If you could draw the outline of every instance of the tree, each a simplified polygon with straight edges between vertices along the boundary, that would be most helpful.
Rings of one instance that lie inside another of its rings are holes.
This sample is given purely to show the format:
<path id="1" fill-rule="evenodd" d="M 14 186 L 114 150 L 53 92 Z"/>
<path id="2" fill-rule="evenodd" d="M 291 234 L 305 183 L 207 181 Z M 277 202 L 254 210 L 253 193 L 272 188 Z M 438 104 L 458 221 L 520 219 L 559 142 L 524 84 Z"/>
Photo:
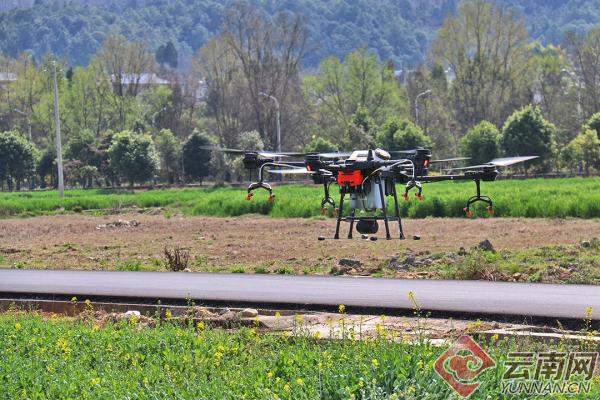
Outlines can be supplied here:
<path id="1" fill-rule="evenodd" d="M 130 131 L 124 131 L 114 135 L 108 152 L 111 168 L 124 180 L 129 183 L 129 186 L 132 191 L 135 182 L 141 183 L 153 178 L 158 168 L 158 159 L 152 138 L 148 135 L 134 133 Z"/>
<path id="2" fill-rule="evenodd" d="M 137 108 L 138 104 L 136 97 L 141 91 L 143 87 L 143 79 L 155 70 L 154 59 L 143 44 L 138 42 L 130 42 L 121 36 L 109 35 L 106 40 L 93 58 L 91 62 L 98 74 L 95 78 L 106 81 L 111 84 L 114 96 L 108 96 L 117 115 L 116 123 L 118 129 L 133 128 L 138 120 L 139 111 Z"/>
<path id="3" fill-rule="evenodd" d="M 461 140 L 460 151 L 463 156 L 471 158 L 470 159 L 469 163 L 476 165 L 486 163 L 499 156 L 500 152 L 499 146 L 500 140 L 500 132 L 493 124 L 487 121 L 483 121 L 468 131 L 466 135 Z"/>
<path id="4" fill-rule="evenodd" d="M 159 46 L 155 54 L 155 58 L 158 63 L 163 64 L 168 64 L 172 68 L 177 68 L 178 64 L 178 54 L 172 41 L 170 39 L 166 44 Z"/>
<path id="5" fill-rule="evenodd" d="M 239 135 L 239 145 L 241 149 L 259 151 L 264 150 L 265 147 L 261 137 L 258 131 L 251 131 L 247 132 L 244 132 Z M 234 179 L 241 180 L 248 177 L 248 172 L 245 168 L 241 157 L 236 157 L 231 163 L 231 168 L 234 173 Z M 223 164 L 227 164 L 226 162 Z"/>
<path id="6" fill-rule="evenodd" d="M 451 89 L 455 117 L 464 130 L 483 120 L 487 120 L 499 125 L 514 108 L 528 103 L 530 99 L 526 97 L 529 73 L 527 60 L 528 52 L 528 35 L 523 18 L 517 15 L 512 8 L 496 6 L 485 0 L 465 0 L 460 6 L 457 14 L 446 18 L 432 47 L 432 58 L 440 64 L 450 68 L 455 76 Z"/>
<path id="7" fill-rule="evenodd" d="M 389 151 L 408 150 L 414 149 L 418 147 L 432 148 L 433 144 L 430 138 L 425 135 L 419 127 L 415 126 L 412 122 L 405 118 L 395 117 L 389 117 L 382 126 L 377 137 L 377 143 L 381 148 Z"/>
<path id="8" fill-rule="evenodd" d="M 589 129 L 575 137 L 569 146 L 572 145 L 576 153 L 580 158 L 583 161 L 586 175 L 589 175 L 591 166 L 596 169 L 600 169 L 600 140 L 596 132 L 591 129 Z"/>
<path id="9" fill-rule="evenodd" d="M 253 4 L 239 0 L 228 6 L 223 20 L 222 33 L 224 40 L 239 62 L 241 72 L 245 79 L 245 92 L 247 96 L 247 102 L 253 113 L 253 125 L 244 127 L 248 130 L 255 129 L 259 131 L 266 145 L 273 146 L 276 142 L 276 111 L 272 102 L 261 93 L 265 93 L 278 99 L 280 105 L 283 143 L 289 143 L 302 134 L 305 118 L 303 114 L 294 109 L 304 106 L 300 88 L 299 70 L 301 61 L 306 53 L 308 33 L 302 17 L 292 12 L 281 12 L 269 17 Z"/>
<path id="10" fill-rule="evenodd" d="M 380 124 L 392 115 L 403 114 L 407 113 L 406 99 L 402 94 L 390 65 L 378 62 L 376 55 L 363 46 L 345 57 L 344 63 L 335 57 L 328 58 L 321 62 L 318 75 L 305 78 L 304 82 L 305 92 L 311 103 L 315 105 L 315 115 L 317 122 L 323 129 L 323 133 L 337 141 L 341 141 L 354 116 L 359 112 L 363 112 L 367 114 L 373 119 L 375 124 Z"/>
<path id="11" fill-rule="evenodd" d="M 337 145 L 323 137 L 318 137 L 313 135 L 311 142 L 305 147 L 305 152 L 312 153 L 318 153 L 335 152 L 339 150 L 339 148 Z"/>
<path id="12" fill-rule="evenodd" d="M 600 112 L 597 112 L 591 116 L 583 128 L 584 132 L 590 129 L 595 131 L 597 134 L 599 139 L 600 137 Z"/>
<path id="13" fill-rule="evenodd" d="M 504 153 L 508 156 L 538 156 L 538 159 L 531 161 L 531 164 L 537 165 L 542 169 L 547 169 L 552 156 L 553 146 L 553 141 L 556 130 L 555 126 L 543 118 L 541 111 L 538 107 L 527 106 L 522 109 L 513 113 L 506 121 L 503 127 L 501 143 Z"/>
<path id="14" fill-rule="evenodd" d="M 206 133 L 195 130 L 188 138 L 183 145 L 183 160 L 186 177 L 199 180 L 200 182 L 211 173 L 209 168 L 212 155 L 210 150 L 204 148 L 213 144 L 210 138 Z"/>
<path id="15" fill-rule="evenodd" d="M 575 62 L 575 67 L 577 78 L 577 87 L 580 93 L 581 101 L 579 105 L 582 109 L 585 118 L 600 110 L 600 28 L 595 28 L 590 30 L 585 34 L 580 34 L 573 32 L 568 32 L 566 36 L 567 47 Z"/>
<path id="16" fill-rule="evenodd" d="M 15 131 L 0 132 L 0 182 L 6 182 L 9 190 L 13 190 L 13 183 L 16 183 L 16 189 L 20 191 L 21 182 L 26 178 L 33 176 L 35 168 L 35 161 L 36 149 L 23 135 Z"/>
<path id="17" fill-rule="evenodd" d="M 181 169 L 182 161 L 181 153 L 182 149 L 179 142 L 170 130 L 164 128 L 157 136 L 155 140 L 156 149 L 157 149 L 160 161 L 160 170 L 162 178 L 166 180 L 170 183 L 174 183 Z"/>

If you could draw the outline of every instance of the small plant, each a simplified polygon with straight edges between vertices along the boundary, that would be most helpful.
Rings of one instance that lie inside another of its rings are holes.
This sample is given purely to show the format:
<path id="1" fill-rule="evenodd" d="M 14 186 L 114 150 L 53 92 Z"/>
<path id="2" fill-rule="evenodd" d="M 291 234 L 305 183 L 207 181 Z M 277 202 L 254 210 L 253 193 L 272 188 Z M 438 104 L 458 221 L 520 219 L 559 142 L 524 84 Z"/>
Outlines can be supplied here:
<path id="1" fill-rule="evenodd" d="M 170 271 L 176 272 L 185 270 L 188 266 L 190 257 L 189 251 L 176 246 L 175 248 L 171 250 L 165 247 L 164 251 L 165 259 L 165 267 Z"/>
<path id="2" fill-rule="evenodd" d="M 115 269 L 118 271 L 140 271 L 141 267 L 141 262 L 138 260 L 131 259 L 133 260 L 127 260 L 120 262 L 117 264 Z"/>
<path id="3" fill-rule="evenodd" d="M 230 269 L 231 273 L 245 273 L 245 268 L 242 266 L 235 266 Z"/>

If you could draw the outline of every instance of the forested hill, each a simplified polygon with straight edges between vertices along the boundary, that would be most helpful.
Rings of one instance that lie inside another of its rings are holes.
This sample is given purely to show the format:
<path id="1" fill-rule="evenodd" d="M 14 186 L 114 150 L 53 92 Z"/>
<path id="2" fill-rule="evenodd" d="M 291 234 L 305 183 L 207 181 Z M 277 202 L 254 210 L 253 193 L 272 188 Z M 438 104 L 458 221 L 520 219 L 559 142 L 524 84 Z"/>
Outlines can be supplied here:
<path id="1" fill-rule="evenodd" d="M 170 41 L 174 43 L 179 55 L 179 65 L 185 67 L 193 54 L 207 39 L 218 30 L 229 1 L 205 0 L 0 0 L 0 51 L 14 57 L 21 51 L 32 51 L 39 60 L 48 51 L 65 57 L 74 65 L 85 65 L 101 44 L 108 33 L 119 33 L 131 39 L 144 40 L 153 51 Z M 292 11 L 302 14 L 311 33 L 311 50 L 304 61 L 306 67 L 315 66 L 323 57 L 331 55 L 342 56 L 363 44 L 376 49 L 381 59 L 391 59 L 398 63 L 416 64 L 422 60 L 427 51 L 428 45 L 447 14 L 456 10 L 460 0 L 248 0 L 271 15 L 279 11 Z M 500 3 L 516 7 L 526 15 L 532 37 L 541 39 L 546 42 L 559 43 L 566 30 L 584 31 L 600 22 L 600 0 L 495 0 Z"/>

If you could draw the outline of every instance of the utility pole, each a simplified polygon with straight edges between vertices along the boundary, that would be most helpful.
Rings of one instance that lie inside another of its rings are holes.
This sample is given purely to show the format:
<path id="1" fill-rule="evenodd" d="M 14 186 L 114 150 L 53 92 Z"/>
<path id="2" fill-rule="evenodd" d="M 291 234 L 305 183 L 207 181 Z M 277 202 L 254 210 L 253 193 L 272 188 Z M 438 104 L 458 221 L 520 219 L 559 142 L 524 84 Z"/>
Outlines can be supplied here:
<path id="1" fill-rule="evenodd" d="M 419 126 L 419 118 L 418 111 L 419 113 L 418 102 L 420 97 L 427 95 L 432 92 L 429 89 L 417 95 L 415 99 L 415 125 L 418 126 Z"/>
<path id="2" fill-rule="evenodd" d="M 64 187 L 63 164 L 62 152 L 61 131 L 59 109 L 58 86 L 57 79 L 56 62 L 52 61 L 53 86 L 54 88 L 54 113 L 55 117 L 56 139 L 57 162 L 58 170 L 58 185 L 59 197 L 64 198 Z"/>
<path id="3" fill-rule="evenodd" d="M 270 98 L 275 104 L 276 108 L 277 118 L 277 153 L 281 153 L 281 140 L 280 119 L 280 106 L 278 101 L 276 97 L 273 96 L 263 92 L 260 92 L 259 95 Z"/>

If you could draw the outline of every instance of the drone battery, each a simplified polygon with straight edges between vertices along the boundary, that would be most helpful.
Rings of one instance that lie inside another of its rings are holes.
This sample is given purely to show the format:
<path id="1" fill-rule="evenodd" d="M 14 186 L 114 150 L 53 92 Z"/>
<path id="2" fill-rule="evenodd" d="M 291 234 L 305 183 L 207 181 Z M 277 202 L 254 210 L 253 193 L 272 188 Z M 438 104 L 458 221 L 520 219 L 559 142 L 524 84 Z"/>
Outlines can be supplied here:
<path id="1" fill-rule="evenodd" d="M 359 220 L 357 223 L 356 228 L 359 233 L 364 234 L 376 234 L 378 231 L 378 222 L 375 220 Z"/>

